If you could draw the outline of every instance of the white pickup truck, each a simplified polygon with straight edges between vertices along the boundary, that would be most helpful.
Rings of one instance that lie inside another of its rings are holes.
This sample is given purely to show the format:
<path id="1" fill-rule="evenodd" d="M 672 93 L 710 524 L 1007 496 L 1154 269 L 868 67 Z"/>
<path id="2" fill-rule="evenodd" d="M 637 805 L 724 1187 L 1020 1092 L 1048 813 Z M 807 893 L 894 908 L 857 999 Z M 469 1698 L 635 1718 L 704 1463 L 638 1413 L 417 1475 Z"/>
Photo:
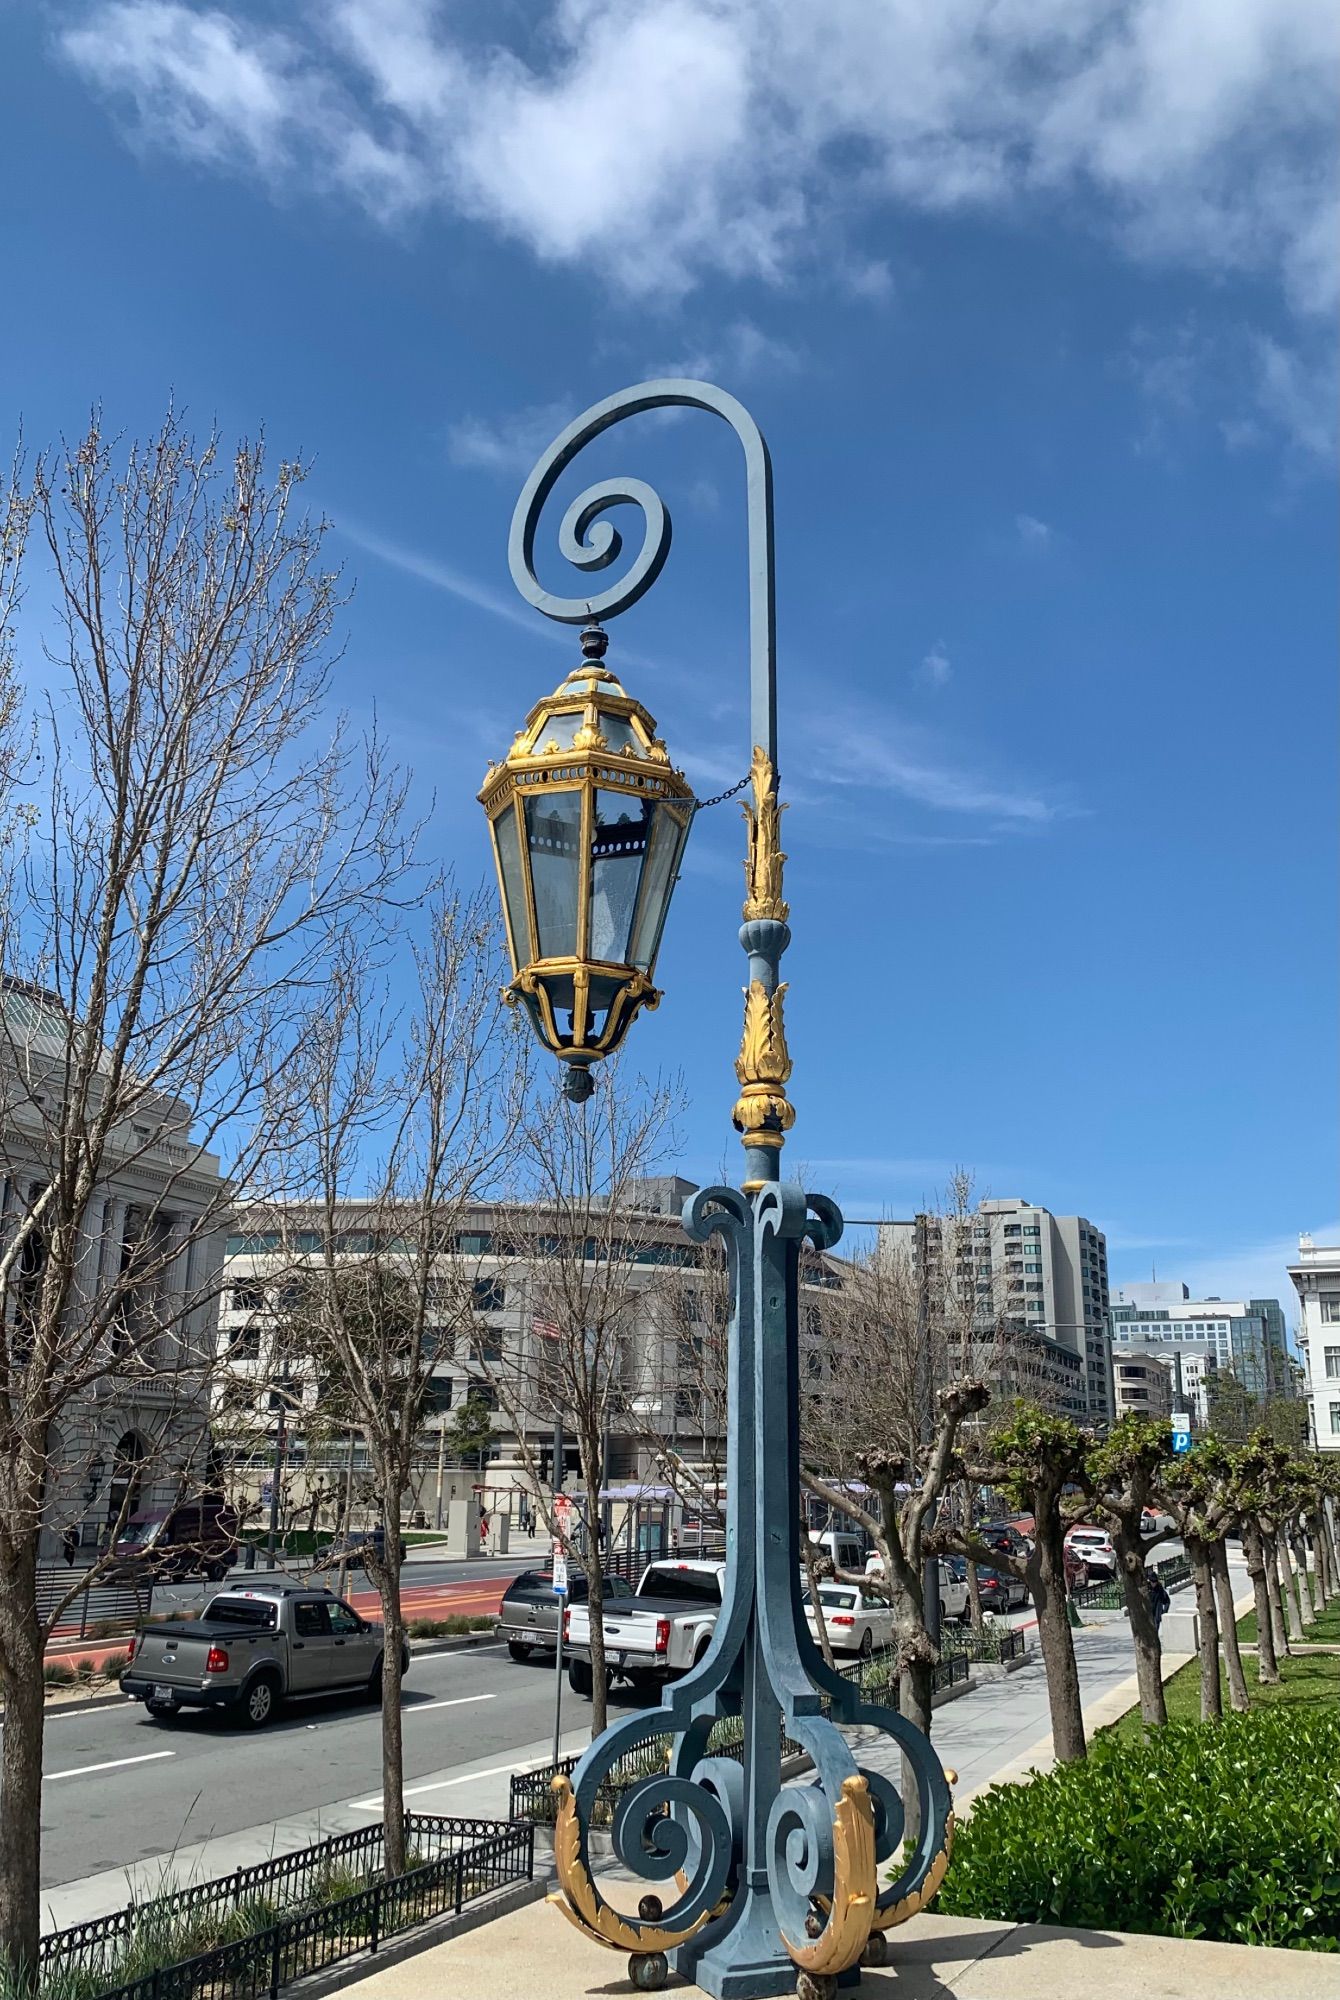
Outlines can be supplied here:
<path id="1" fill-rule="evenodd" d="M 647 1566 L 632 1597 L 604 1607 L 602 1619 L 607 1677 L 628 1679 L 636 1689 L 650 1689 L 689 1670 L 706 1652 L 721 1607 L 724 1561 L 671 1559 Z M 565 1613 L 565 1643 L 569 1653 L 569 1683 L 576 1693 L 592 1694 L 589 1606 L 573 1603 Z"/>

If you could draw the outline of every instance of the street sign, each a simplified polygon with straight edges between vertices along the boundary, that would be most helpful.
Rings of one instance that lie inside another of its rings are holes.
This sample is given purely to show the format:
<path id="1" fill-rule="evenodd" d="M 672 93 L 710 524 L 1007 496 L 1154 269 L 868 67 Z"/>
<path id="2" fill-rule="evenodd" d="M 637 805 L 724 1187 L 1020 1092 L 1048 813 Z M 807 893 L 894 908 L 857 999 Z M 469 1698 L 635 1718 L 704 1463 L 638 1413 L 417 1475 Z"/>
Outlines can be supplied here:
<path id="1" fill-rule="evenodd" d="M 568 1588 L 568 1573 L 567 1560 L 559 1542 L 555 1540 L 553 1550 L 553 1574 L 552 1589 L 556 1595 L 566 1595 Z"/>
<path id="2" fill-rule="evenodd" d="M 1191 1447 L 1191 1422 L 1189 1414 L 1174 1412 L 1170 1418 L 1172 1433 L 1172 1446 L 1175 1454 L 1187 1453 Z"/>

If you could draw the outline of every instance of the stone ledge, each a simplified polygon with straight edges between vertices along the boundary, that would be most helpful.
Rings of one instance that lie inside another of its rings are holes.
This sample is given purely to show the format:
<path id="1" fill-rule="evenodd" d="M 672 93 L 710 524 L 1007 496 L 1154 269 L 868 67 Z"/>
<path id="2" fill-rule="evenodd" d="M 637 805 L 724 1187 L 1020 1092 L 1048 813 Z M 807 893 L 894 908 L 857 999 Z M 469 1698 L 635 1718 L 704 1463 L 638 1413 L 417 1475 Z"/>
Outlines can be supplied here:
<path id="1" fill-rule="evenodd" d="M 1336 2000 L 1340 1985 L 1334 1956 L 1179 1939 L 921 1915 L 891 1934 L 888 1966 L 864 1971 L 859 1984 L 842 1990 L 872 2000 L 1039 2000 L 1064 1994 L 1066 2000 L 1151 2000 Z M 633 1993 L 624 1955 L 592 1946 L 549 1907 L 533 1903 L 487 1926 L 392 1965 L 359 1963 L 364 1975 L 356 1984 L 364 2000 L 438 2000 L 445 1993 L 475 2000 L 585 2000 Z M 635 1885 L 609 1885 L 627 1907 Z M 673 1978 L 665 1990 L 691 1994 L 699 1990 Z"/>

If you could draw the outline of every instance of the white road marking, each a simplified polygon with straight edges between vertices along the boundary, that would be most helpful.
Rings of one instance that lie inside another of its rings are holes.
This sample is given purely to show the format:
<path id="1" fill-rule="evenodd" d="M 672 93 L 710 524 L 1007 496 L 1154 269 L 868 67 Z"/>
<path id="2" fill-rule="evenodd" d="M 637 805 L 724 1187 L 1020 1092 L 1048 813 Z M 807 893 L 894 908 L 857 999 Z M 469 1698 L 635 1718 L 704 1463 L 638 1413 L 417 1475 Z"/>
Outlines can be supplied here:
<path id="1" fill-rule="evenodd" d="M 519 1770 L 531 1768 L 530 1764 L 509 1763 L 479 1771 L 473 1771 L 449 1779 L 416 1786 L 405 1789 L 403 1796 L 410 1797 L 451 1787 L 496 1775 L 511 1774 Z M 378 1798 L 349 1802 L 349 1809 L 362 1811 L 382 1812 L 382 1800 Z"/>
<path id="2" fill-rule="evenodd" d="M 464 1697 L 447 1698 L 421 1703 L 412 1703 L 403 1705 L 402 1714 L 406 1717 L 431 1710 L 469 1704 L 497 1698 L 496 1693 L 491 1692 Z"/>
<path id="3" fill-rule="evenodd" d="M 105 1771 L 110 1769 L 173 1757 L 177 1754 L 174 1750 L 161 1750 L 137 1756 L 106 1761 L 62 1771 L 44 1774 L 43 1782 L 50 1782 Z"/>

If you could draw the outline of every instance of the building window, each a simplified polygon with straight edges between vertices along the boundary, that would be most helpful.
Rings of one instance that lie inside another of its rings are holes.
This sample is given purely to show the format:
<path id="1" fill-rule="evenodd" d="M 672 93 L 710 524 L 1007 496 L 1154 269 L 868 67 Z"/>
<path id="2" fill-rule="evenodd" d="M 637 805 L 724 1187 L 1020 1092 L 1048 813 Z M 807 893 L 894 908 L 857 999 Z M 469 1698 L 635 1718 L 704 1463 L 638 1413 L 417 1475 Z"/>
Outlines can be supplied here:
<path id="1" fill-rule="evenodd" d="M 233 1286 L 231 1297 L 232 1310 L 240 1312 L 251 1312 L 264 1311 L 266 1307 L 265 1287 L 256 1283 Z"/>
<path id="2" fill-rule="evenodd" d="M 258 1328 L 253 1325 L 230 1329 L 228 1351 L 231 1358 L 238 1360 L 259 1360 L 260 1350 L 260 1333 Z"/>
<path id="3" fill-rule="evenodd" d="M 1325 1365 L 1325 1375 L 1327 1379 L 1340 1380 L 1340 1346 L 1328 1346 L 1324 1349 Z"/>
<path id="4" fill-rule="evenodd" d="M 1323 1324 L 1340 1324 L 1340 1292 L 1324 1292 L 1319 1294 L 1320 1317 Z"/>
<path id="5" fill-rule="evenodd" d="M 1340 1403 L 1332 1402 L 1330 1406 L 1330 1429 L 1332 1435 L 1340 1435 Z"/>
<path id="6" fill-rule="evenodd" d="M 472 1310 L 477 1313 L 501 1312 L 505 1304 L 505 1285 L 501 1278 L 474 1279 L 471 1286 Z"/>

